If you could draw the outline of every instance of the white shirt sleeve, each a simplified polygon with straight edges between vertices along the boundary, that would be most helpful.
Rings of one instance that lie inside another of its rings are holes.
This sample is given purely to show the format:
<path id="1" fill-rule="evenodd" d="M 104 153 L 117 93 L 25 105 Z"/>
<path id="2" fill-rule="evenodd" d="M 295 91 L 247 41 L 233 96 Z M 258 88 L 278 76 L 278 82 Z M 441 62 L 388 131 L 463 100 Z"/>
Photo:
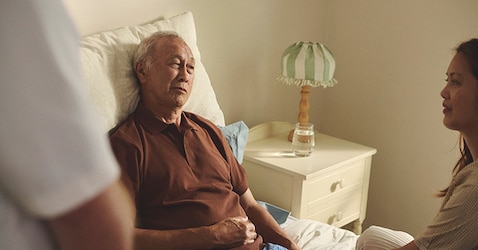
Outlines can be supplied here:
<path id="1" fill-rule="evenodd" d="M 74 27 L 60 2 L 56 0 L 2 0 L 0 4 L 0 82 L 0 188 L 23 209 L 36 216 L 45 217 L 56 216 L 69 210 L 95 196 L 119 177 L 119 169 L 110 148 L 107 136 L 101 130 L 101 123 L 88 99 L 81 71 L 79 57 L 79 38 Z"/>

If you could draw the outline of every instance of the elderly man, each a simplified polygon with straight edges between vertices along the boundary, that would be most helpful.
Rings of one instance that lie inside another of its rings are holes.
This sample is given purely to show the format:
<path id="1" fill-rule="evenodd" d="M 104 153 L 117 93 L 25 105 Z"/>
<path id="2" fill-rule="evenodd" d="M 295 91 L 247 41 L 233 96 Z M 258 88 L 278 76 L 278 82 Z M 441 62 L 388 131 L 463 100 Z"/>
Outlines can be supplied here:
<path id="1" fill-rule="evenodd" d="M 220 249 L 298 249 L 297 245 L 289 238 L 266 210 L 258 204 L 249 189 L 245 171 L 235 158 L 223 134 L 212 122 L 195 114 L 183 111 L 183 106 L 190 96 L 193 84 L 195 60 L 190 49 L 181 37 L 174 33 L 155 33 L 140 44 L 135 58 L 134 67 L 140 83 L 140 101 L 136 110 L 110 134 L 113 149 L 123 170 L 123 178 L 136 205 L 136 248 L 141 249 Z"/>

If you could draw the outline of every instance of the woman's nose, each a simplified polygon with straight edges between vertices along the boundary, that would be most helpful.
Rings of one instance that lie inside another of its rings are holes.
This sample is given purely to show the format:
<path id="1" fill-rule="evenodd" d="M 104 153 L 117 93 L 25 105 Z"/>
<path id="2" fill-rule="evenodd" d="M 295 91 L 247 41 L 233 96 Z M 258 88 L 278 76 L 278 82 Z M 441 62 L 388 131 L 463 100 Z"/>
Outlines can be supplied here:
<path id="1" fill-rule="evenodd" d="M 447 99 L 449 96 L 447 88 L 447 86 L 445 86 L 440 92 L 441 97 L 445 99 Z"/>

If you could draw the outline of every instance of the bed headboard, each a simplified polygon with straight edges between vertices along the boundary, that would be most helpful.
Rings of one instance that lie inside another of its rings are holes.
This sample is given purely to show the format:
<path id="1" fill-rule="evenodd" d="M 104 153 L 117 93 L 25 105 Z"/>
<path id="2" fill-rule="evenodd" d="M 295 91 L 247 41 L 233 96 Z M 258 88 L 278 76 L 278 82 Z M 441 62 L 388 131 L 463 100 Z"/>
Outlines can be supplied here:
<path id="1" fill-rule="evenodd" d="M 103 120 L 103 126 L 106 132 L 113 128 L 135 109 L 139 96 L 138 82 L 134 73 L 132 64 L 133 56 L 141 39 L 157 31 L 168 30 L 178 32 L 190 47 L 196 59 L 195 70 L 195 80 L 192 93 L 184 109 L 201 115 L 209 119 L 219 126 L 225 126 L 223 113 L 219 106 L 208 75 L 202 63 L 196 40 L 196 33 L 194 19 L 191 12 L 187 12 L 165 19 L 156 20 L 142 25 L 124 27 L 83 37 L 81 43 L 81 61 L 87 84 L 87 90 Z"/>

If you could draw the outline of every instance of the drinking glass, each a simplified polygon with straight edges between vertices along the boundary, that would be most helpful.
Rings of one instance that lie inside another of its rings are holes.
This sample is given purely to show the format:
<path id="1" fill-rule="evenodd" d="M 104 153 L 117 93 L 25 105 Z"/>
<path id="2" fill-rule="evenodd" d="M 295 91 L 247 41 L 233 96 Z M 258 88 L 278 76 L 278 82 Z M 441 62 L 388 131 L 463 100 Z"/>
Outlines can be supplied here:
<path id="1" fill-rule="evenodd" d="M 314 126 L 312 123 L 307 123 L 303 124 L 297 123 L 294 130 L 293 138 L 292 143 L 293 147 L 293 151 L 296 156 L 303 157 L 310 156 L 312 152 L 315 145 Z"/>

